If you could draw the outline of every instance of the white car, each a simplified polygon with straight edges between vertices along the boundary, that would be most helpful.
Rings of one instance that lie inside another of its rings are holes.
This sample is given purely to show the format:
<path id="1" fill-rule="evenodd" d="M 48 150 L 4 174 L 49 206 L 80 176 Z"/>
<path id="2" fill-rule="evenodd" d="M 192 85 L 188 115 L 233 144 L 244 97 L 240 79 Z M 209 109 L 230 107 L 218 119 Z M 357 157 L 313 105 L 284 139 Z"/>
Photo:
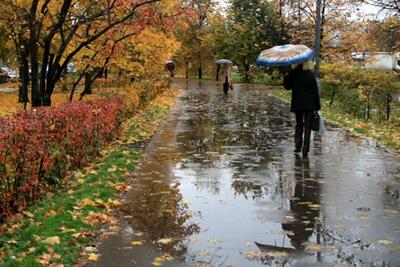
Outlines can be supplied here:
<path id="1" fill-rule="evenodd" d="M 1 71 L 5 72 L 9 78 L 13 81 L 16 81 L 18 79 L 18 75 L 16 71 L 10 68 L 5 66 L 2 66 L 0 67 Z"/>

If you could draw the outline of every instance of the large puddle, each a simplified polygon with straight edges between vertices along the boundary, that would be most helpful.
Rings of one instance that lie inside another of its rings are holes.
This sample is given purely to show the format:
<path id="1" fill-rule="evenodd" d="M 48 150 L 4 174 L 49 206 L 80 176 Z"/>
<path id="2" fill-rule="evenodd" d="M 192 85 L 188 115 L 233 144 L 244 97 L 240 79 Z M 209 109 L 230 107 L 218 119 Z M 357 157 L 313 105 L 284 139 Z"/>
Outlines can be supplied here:
<path id="1" fill-rule="evenodd" d="M 400 266 L 400 202 L 399 198 L 400 160 L 367 141 L 354 138 L 337 128 L 329 127 L 324 136 L 316 134 L 312 137 L 312 143 L 309 160 L 293 155 L 293 117 L 287 104 L 275 98 L 262 86 L 238 85 L 225 96 L 220 86 L 214 82 L 179 81 L 175 84 L 185 92 L 180 98 L 180 104 L 165 120 L 159 132 L 151 141 L 137 170 L 131 192 L 127 194 L 128 205 L 123 208 L 125 223 L 122 232 L 104 241 L 100 247 L 101 259 L 90 266 L 151 266 L 160 264 L 164 266 L 230 266 L 241 267 L 264 266 L 349 266 Z"/>

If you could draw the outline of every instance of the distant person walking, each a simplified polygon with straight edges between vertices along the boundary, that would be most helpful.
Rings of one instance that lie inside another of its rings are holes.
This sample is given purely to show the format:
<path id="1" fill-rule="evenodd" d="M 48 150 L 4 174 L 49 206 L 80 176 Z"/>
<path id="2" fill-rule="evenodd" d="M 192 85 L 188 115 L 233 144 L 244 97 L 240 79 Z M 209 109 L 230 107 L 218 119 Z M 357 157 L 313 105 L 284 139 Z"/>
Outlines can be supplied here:
<path id="1" fill-rule="evenodd" d="M 231 66 L 227 64 L 223 64 L 221 68 L 221 76 L 223 83 L 223 91 L 226 95 L 228 92 L 230 87 L 233 91 L 233 88 L 232 73 Z"/>
<path id="2" fill-rule="evenodd" d="M 175 77 L 174 76 L 175 63 L 171 60 L 168 60 L 166 63 L 165 67 L 166 69 L 169 73 L 171 78 Z"/>
<path id="3" fill-rule="evenodd" d="M 309 69 L 310 62 L 306 62 L 308 63 L 292 65 L 292 70 L 284 78 L 283 85 L 286 90 L 292 90 L 291 111 L 295 113 L 296 118 L 295 137 L 295 153 L 303 152 L 303 157 L 308 157 L 310 147 L 311 127 L 311 120 L 314 112 L 321 109 L 319 92 L 317 82 L 313 73 Z M 303 138 L 303 133 L 304 135 L 304 141 Z"/>

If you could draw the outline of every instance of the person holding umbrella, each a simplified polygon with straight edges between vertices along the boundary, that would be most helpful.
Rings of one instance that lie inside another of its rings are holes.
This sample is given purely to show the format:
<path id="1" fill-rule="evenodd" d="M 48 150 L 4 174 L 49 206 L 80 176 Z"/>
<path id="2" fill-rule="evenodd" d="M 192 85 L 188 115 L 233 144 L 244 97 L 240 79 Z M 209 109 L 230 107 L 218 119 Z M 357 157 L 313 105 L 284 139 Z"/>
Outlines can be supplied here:
<path id="1" fill-rule="evenodd" d="M 175 63 L 171 60 L 167 60 L 165 63 L 165 68 L 169 73 L 171 78 L 175 77 L 174 76 Z"/>
<path id="2" fill-rule="evenodd" d="M 228 92 L 230 87 L 232 91 L 233 89 L 233 83 L 231 65 L 234 63 L 231 61 L 226 59 L 222 59 L 217 61 L 216 60 L 217 68 L 217 80 L 219 75 L 219 70 L 221 73 L 221 78 L 223 82 L 223 91 L 226 95 Z"/>
<path id="3" fill-rule="evenodd" d="M 295 142 L 295 153 L 299 153 L 302 151 L 304 157 L 308 157 L 308 153 L 310 148 L 311 126 L 311 121 L 313 117 L 313 114 L 321 108 L 317 82 L 313 73 L 308 69 L 306 64 L 301 63 L 292 65 L 292 70 L 284 77 L 283 84 L 286 90 L 292 90 L 291 112 L 294 112 L 296 117 Z M 304 141 L 303 138 L 303 133 L 304 135 Z"/>
<path id="4" fill-rule="evenodd" d="M 258 64 L 265 65 L 271 67 L 279 67 L 291 65 L 292 69 L 284 78 L 283 83 L 284 89 L 292 91 L 291 107 L 290 110 L 295 113 L 296 120 L 295 135 L 295 153 L 303 152 L 303 157 L 307 158 L 310 148 L 311 126 L 311 121 L 315 112 L 321 108 L 319 92 L 316 79 L 309 67 L 310 63 L 310 59 L 314 57 L 315 53 L 305 45 L 284 45 L 275 47 L 263 51 L 257 61 Z"/>

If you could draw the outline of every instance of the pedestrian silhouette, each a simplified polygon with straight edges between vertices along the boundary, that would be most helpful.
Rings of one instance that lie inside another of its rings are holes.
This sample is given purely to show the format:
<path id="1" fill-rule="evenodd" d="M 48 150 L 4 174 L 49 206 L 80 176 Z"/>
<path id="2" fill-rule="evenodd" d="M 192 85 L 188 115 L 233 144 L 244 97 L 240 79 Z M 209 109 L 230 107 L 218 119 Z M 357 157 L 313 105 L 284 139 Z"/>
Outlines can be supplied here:
<path id="1" fill-rule="evenodd" d="M 309 69 L 309 64 L 297 64 L 292 66 L 292 70 L 284 78 L 283 84 L 286 90 L 292 90 L 291 111 L 295 113 L 296 118 L 295 139 L 295 148 L 294 152 L 297 153 L 303 152 L 303 157 L 307 157 L 310 149 L 311 125 L 311 120 L 314 112 L 321 108 L 317 82 L 313 73 Z M 304 141 L 303 138 L 303 133 L 304 135 Z"/>

